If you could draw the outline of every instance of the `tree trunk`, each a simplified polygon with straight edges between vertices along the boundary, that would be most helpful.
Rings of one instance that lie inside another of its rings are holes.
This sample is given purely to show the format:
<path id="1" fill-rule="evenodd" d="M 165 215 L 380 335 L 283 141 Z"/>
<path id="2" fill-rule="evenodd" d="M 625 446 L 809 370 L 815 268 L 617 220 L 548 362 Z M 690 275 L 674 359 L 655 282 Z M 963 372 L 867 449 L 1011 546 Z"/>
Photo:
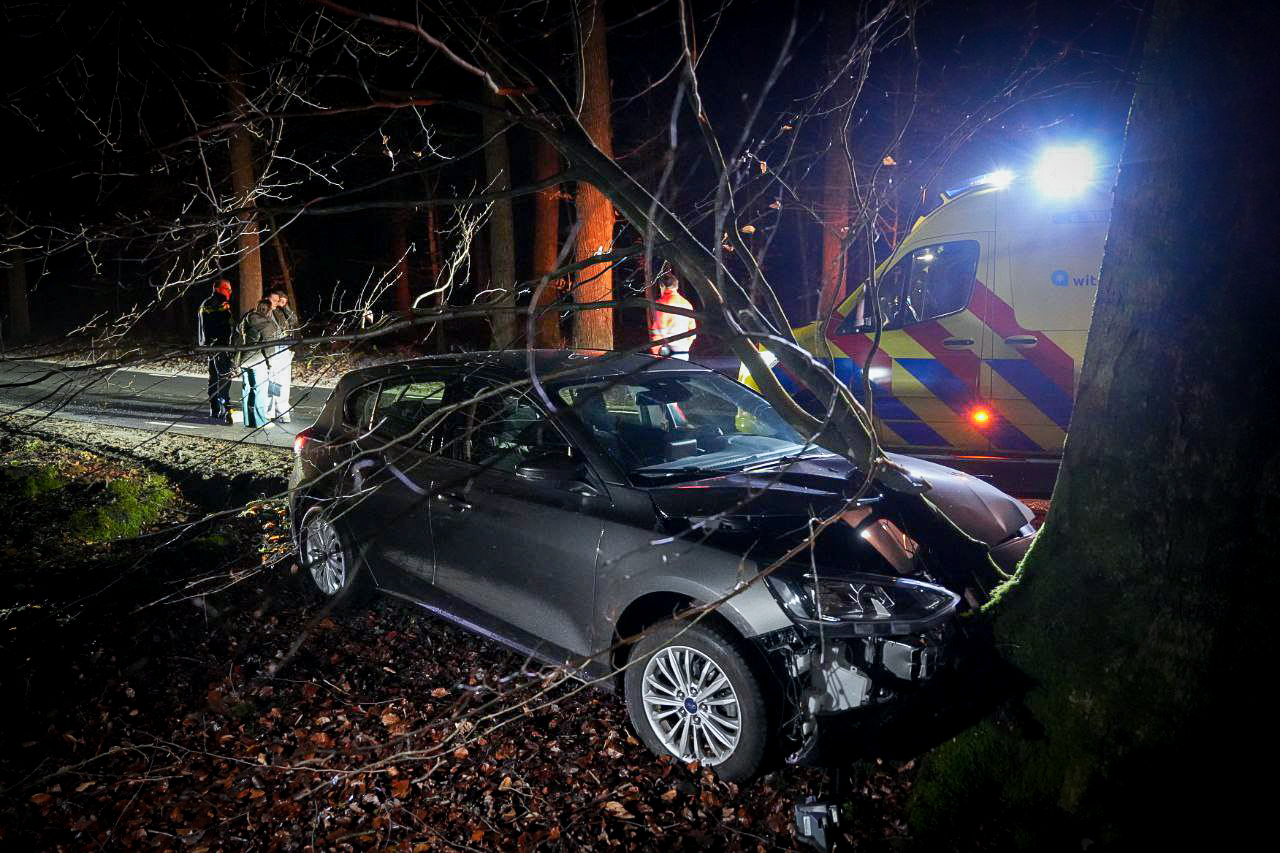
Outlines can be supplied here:
<path id="1" fill-rule="evenodd" d="M 843 294 L 847 283 L 848 256 L 846 246 L 850 224 L 850 211 L 853 195 L 853 178 L 846 149 L 853 95 L 853 70 L 843 68 L 845 54 L 851 43 L 851 18 L 856 7 L 851 4 L 846 7 L 831 6 L 828 11 L 830 21 L 827 30 L 827 72 L 835 78 L 829 97 L 833 110 L 827 117 L 827 150 L 824 157 L 822 215 L 822 265 L 817 317 L 821 328 Z M 817 339 L 825 344 L 825 336 L 818 335 Z"/>
<path id="2" fill-rule="evenodd" d="M 398 208 L 392 211 L 392 252 L 396 269 L 394 290 L 396 310 L 402 315 L 407 315 L 411 309 L 413 298 L 409 258 L 410 243 L 408 233 L 410 218 L 410 211 L 403 208 Z"/>
<path id="3" fill-rule="evenodd" d="M 540 279 L 555 269 L 559 248 L 559 185 L 539 190 L 534 199 L 533 279 L 540 284 Z M 564 344 L 560 326 L 558 310 L 546 310 L 563 292 L 556 280 L 551 280 L 541 291 L 538 304 L 534 307 L 536 318 L 536 335 L 538 347 L 561 348 Z M 537 137 L 534 144 L 534 181 L 541 182 L 554 176 L 560 168 L 560 159 L 554 147 L 542 137 Z"/>
<path id="4" fill-rule="evenodd" d="M 235 207 L 240 210 L 241 225 L 238 236 L 239 260 L 239 306 L 241 315 L 252 309 L 263 297 L 263 286 L 259 231 L 255 210 L 254 192 L 256 183 L 253 159 L 252 136 L 246 126 L 239 126 L 232 134 L 230 142 L 231 175 Z M 232 52 L 228 79 L 230 108 L 234 118 L 247 115 L 249 104 L 246 96 L 240 61 Z"/>
<path id="5" fill-rule="evenodd" d="M 282 232 L 277 228 L 274 217 L 269 217 L 268 223 L 271 230 L 271 241 L 275 250 L 277 261 L 280 267 L 284 286 L 291 306 L 295 313 L 300 313 L 300 305 L 297 298 L 293 277 L 292 266 L 289 260 Z"/>
<path id="6" fill-rule="evenodd" d="M 26 272 L 26 264 L 24 256 L 20 252 L 10 256 L 11 267 L 8 271 L 8 326 L 6 344 L 21 344 L 29 340 L 31 335 L 31 327 L 28 298 L 28 288 Z"/>
<path id="7" fill-rule="evenodd" d="M 579 25 L 582 42 L 583 84 L 581 123 L 594 145 L 607 157 L 612 158 L 611 91 L 606 48 L 606 26 L 601 3 L 597 0 L 581 0 L 578 11 Z M 612 202 L 594 186 L 580 181 L 577 187 L 577 211 L 579 227 L 575 249 L 575 260 L 582 261 L 598 254 L 612 251 L 615 216 Z M 581 348 L 609 350 L 613 347 L 613 309 L 596 309 L 574 312 L 574 346 Z M 612 271 L 608 263 L 585 267 L 577 274 L 574 292 L 574 302 L 585 303 L 611 300 L 613 296 Z"/>
<path id="8" fill-rule="evenodd" d="M 489 238 L 490 273 L 489 286 L 494 291 L 486 301 L 497 309 L 490 317 L 492 349 L 499 350 L 511 346 L 516 336 L 516 316 L 510 309 L 515 303 L 514 225 L 511 198 L 501 198 L 493 202 L 488 224 Z M 502 192 L 511 189 L 511 164 L 508 140 L 509 125 L 498 115 L 487 113 L 482 116 L 486 177 L 490 192 Z M 504 100 L 488 92 L 486 98 L 492 106 L 500 109 L 505 106 Z"/>
<path id="9" fill-rule="evenodd" d="M 1264 246 L 1273 245 L 1272 196 L 1280 176 L 1269 145 L 1280 143 L 1273 115 L 1278 99 L 1273 7 L 1239 0 L 1208 5 L 1192 0 L 1157 2 L 1130 119 L 1087 353 L 1062 469 L 1045 526 L 1013 585 L 989 609 L 998 648 L 1031 679 L 1019 728 L 985 722 L 934 753 L 917 783 L 911 817 L 919 836 L 956 843 L 957 835 L 981 831 L 987 850 L 1016 846 L 1043 849 L 1133 849 L 1220 849 L 1262 827 L 1272 786 L 1248 781 L 1276 757 L 1273 710 L 1265 698 L 1276 597 L 1277 514 L 1280 510 L 1280 448 L 1275 441 L 1275 388 L 1280 387 L 1274 325 L 1280 305 Z"/>

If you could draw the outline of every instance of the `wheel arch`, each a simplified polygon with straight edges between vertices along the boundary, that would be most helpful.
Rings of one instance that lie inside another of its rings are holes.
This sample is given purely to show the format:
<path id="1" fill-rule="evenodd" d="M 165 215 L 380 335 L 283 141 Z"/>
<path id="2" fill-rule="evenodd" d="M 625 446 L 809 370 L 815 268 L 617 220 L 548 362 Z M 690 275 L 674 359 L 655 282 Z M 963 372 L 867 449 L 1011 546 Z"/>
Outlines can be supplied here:
<path id="1" fill-rule="evenodd" d="M 610 662 L 614 682 L 620 693 L 624 667 L 639 635 L 646 629 L 698 604 L 697 600 L 686 594 L 669 590 L 649 592 L 640 596 L 625 607 L 614 624 Z M 715 609 L 701 616 L 700 622 L 712 624 L 736 638 L 746 648 L 750 647 L 744 634 L 732 621 Z"/>

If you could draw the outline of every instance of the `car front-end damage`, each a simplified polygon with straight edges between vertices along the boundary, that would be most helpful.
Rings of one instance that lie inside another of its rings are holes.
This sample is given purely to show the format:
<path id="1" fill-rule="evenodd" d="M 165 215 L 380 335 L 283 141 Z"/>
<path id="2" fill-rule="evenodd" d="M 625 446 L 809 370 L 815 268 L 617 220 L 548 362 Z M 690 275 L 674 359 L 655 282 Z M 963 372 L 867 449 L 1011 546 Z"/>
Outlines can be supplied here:
<path id="1" fill-rule="evenodd" d="M 675 526 L 717 518 L 710 539 L 725 548 L 749 554 L 758 567 L 772 566 L 764 583 L 792 626 L 753 637 L 753 643 L 768 663 L 781 697 L 781 730 L 791 762 L 818 765 L 835 763 L 885 747 L 882 735 L 894 728 L 892 721 L 935 717 L 950 701 L 949 690 L 963 678 L 965 659 L 983 644 L 974 641 L 971 617 L 998 585 L 1011 576 L 1034 536 L 1030 512 L 1019 502 L 972 477 L 935 466 L 918 472 L 929 486 L 919 494 L 903 494 L 875 485 L 861 495 L 859 478 L 846 473 L 842 489 L 832 488 L 821 480 L 837 471 L 835 462 L 821 461 L 786 471 L 753 472 L 753 477 L 773 476 L 772 482 L 738 483 L 763 497 L 713 517 L 714 501 L 690 505 L 682 519 L 668 517 Z M 681 490 L 684 501 L 714 493 L 721 484 L 707 483 Z M 677 509 L 673 501 L 662 501 L 664 508 Z"/>

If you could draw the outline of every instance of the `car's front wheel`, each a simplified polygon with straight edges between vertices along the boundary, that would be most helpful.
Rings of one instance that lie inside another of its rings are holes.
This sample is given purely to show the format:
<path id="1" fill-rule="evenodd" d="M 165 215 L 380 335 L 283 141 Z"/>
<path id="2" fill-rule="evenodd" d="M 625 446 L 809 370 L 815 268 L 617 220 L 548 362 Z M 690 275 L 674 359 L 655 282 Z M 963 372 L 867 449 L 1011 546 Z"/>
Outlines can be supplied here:
<path id="1" fill-rule="evenodd" d="M 730 781 L 752 778 L 763 762 L 769 737 L 770 723 L 761 680 L 743 652 L 741 641 L 719 626 L 705 623 L 694 624 L 674 623 L 654 627 L 636 644 L 623 682 L 629 716 L 645 744 L 655 752 L 714 767 L 721 777 Z"/>
<path id="2" fill-rule="evenodd" d="M 333 506 L 329 504 L 314 504 L 307 508 L 302 517 L 298 541 L 303 587 L 321 601 L 349 605 L 367 599 L 368 580 L 347 528 L 339 518 L 334 517 Z"/>

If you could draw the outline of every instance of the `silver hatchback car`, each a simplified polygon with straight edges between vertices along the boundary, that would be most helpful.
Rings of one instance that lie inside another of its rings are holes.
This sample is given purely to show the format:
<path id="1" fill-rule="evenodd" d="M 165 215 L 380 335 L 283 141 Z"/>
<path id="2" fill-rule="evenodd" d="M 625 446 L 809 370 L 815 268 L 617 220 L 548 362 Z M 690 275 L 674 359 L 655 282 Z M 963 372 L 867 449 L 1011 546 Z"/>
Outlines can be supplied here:
<path id="1" fill-rule="evenodd" d="M 851 462 L 808 443 L 762 397 L 731 379 L 689 363 L 645 356 L 591 357 L 559 351 L 534 353 L 534 384 L 525 352 L 464 354 L 372 367 L 344 375 L 317 422 L 297 437 L 292 483 L 293 527 L 307 582 L 322 599 L 345 598 L 376 588 L 531 655 L 622 691 L 635 731 L 652 750 L 713 766 L 724 779 L 747 779 L 775 754 L 803 763 L 823 763 L 841 756 L 837 745 L 876 711 L 929 700 L 925 686 L 948 672 L 957 613 L 975 605 L 1016 565 L 1034 535 L 1029 508 L 977 478 L 910 457 L 891 458 L 926 487 L 922 494 L 903 494 L 872 483 Z"/>

